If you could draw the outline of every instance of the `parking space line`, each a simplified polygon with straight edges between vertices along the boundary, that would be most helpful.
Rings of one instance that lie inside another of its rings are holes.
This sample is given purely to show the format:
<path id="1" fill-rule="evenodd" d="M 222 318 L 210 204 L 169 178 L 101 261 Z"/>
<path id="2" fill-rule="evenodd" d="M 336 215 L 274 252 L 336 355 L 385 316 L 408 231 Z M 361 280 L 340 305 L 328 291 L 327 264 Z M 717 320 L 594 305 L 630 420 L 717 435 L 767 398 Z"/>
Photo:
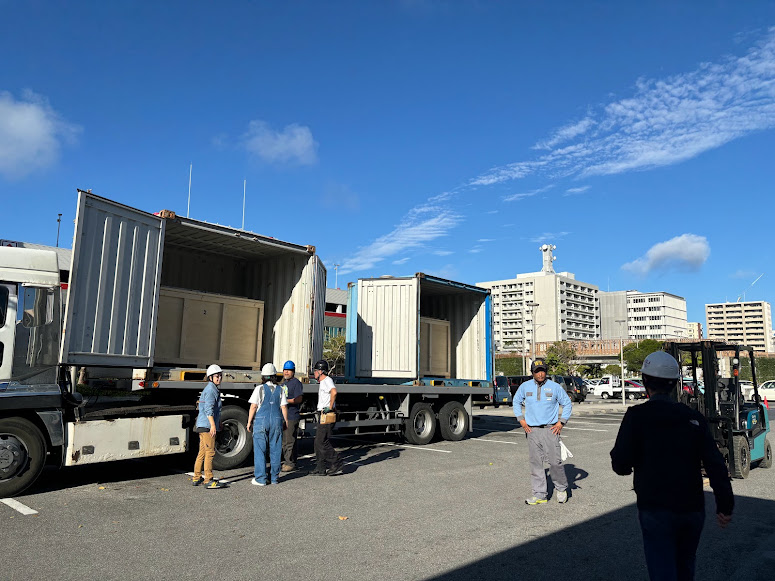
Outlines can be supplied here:
<path id="1" fill-rule="evenodd" d="M 568 426 L 564 426 L 563 430 L 577 430 L 592 431 L 607 432 L 610 430 L 601 430 L 589 428 L 577 428 Z M 495 422 L 491 422 L 492 424 L 501 425 L 510 425 L 513 429 L 514 424 L 501 423 Z M 488 430 L 481 428 L 474 428 L 474 430 L 482 431 L 493 432 L 493 430 Z M 594 425 L 602 425 L 600 424 L 591 424 Z M 611 424 L 615 426 L 619 424 L 617 424 Z"/>
<path id="2" fill-rule="evenodd" d="M 432 448 L 429 448 L 425 446 L 419 446 L 403 444 L 398 444 L 387 442 L 371 442 L 350 438 L 339 436 L 334 436 L 333 439 L 352 441 L 357 442 L 364 445 L 367 444 L 378 446 L 383 446 L 381 445 L 399 447 L 409 449 L 413 449 L 427 451 L 431 451 L 443 453 L 451 453 L 451 451 Z"/>
<path id="3" fill-rule="evenodd" d="M 519 442 L 512 442 L 501 440 L 496 440 L 480 438 L 472 438 L 471 441 L 476 441 L 489 442 L 506 444 L 513 445 L 523 445 Z"/>
<path id="4" fill-rule="evenodd" d="M 4 504 L 24 515 L 33 515 L 39 512 L 11 498 L 4 498 L 0 499 L 0 503 Z"/>

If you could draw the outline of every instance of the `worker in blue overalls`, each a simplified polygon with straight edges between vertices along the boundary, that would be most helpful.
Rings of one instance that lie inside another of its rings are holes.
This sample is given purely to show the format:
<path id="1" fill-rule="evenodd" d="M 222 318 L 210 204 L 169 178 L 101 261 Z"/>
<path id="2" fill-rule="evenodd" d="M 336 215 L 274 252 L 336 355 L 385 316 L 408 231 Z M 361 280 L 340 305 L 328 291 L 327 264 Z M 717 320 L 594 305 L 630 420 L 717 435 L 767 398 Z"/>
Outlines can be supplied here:
<path id="1" fill-rule="evenodd" d="M 557 493 L 557 499 L 560 504 L 568 501 L 568 479 L 562 464 L 560 438 L 561 430 L 571 416 L 572 402 L 562 386 L 553 381 L 547 379 L 547 365 L 544 359 L 534 359 L 531 365 L 532 379 L 521 384 L 513 398 L 513 408 L 515 416 L 526 433 L 528 444 L 531 473 L 531 483 L 533 495 L 524 501 L 529 505 L 543 504 L 547 502 L 547 486 L 544 462 L 548 463 L 551 477 Z M 559 406 L 563 407 L 562 417 L 559 417 Z M 522 411 L 523 402 L 525 407 L 524 415 Z"/>
<path id="2" fill-rule="evenodd" d="M 277 374 L 275 366 L 270 363 L 266 363 L 261 370 L 263 384 L 256 386 L 249 400 L 250 406 L 247 429 L 253 432 L 254 454 L 254 474 L 253 485 L 262 486 L 267 485 L 266 470 L 266 453 L 269 449 L 271 484 L 277 484 L 281 467 L 282 437 L 284 427 L 287 423 L 287 399 L 282 387 L 275 384 Z"/>

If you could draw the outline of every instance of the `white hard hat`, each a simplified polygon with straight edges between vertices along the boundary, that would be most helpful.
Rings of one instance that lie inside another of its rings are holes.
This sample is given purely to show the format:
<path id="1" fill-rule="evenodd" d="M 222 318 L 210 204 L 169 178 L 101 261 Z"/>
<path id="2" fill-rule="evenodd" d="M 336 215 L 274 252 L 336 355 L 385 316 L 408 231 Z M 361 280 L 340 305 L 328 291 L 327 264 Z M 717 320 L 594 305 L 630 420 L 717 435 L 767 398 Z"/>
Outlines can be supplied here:
<path id="1" fill-rule="evenodd" d="M 663 351 L 656 351 L 646 357 L 641 369 L 641 373 L 653 377 L 669 379 L 678 379 L 680 376 L 680 369 L 678 364 L 674 357 Z"/>
<path id="2" fill-rule="evenodd" d="M 267 363 L 262 367 L 261 374 L 263 376 L 275 376 L 277 373 L 275 366 L 271 363 Z"/>
<path id="3" fill-rule="evenodd" d="M 208 378 L 215 374 L 219 373 L 223 373 L 221 367 L 215 364 L 211 364 L 207 369 L 206 373 L 206 377 Z"/>

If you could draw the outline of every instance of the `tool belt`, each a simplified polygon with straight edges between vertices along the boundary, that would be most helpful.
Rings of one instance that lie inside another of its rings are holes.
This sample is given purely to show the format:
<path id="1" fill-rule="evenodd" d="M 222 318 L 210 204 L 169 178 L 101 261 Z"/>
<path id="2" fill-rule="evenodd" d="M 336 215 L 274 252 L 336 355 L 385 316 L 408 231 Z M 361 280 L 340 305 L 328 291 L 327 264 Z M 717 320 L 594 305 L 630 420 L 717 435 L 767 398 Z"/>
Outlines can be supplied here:
<path id="1" fill-rule="evenodd" d="M 319 424 L 334 424 L 336 421 L 336 412 L 331 412 L 325 413 L 321 412 L 320 417 Z"/>

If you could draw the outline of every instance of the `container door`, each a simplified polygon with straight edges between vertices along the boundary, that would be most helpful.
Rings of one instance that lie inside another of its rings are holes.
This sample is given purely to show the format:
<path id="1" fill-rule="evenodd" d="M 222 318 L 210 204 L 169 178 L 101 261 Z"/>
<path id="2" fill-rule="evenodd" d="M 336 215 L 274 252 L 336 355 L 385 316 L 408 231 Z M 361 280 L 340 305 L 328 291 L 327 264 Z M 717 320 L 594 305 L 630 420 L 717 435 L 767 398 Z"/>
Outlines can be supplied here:
<path id="1" fill-rule="evenodd" d="M 311 341 L 311 365 L 323 358 L 324 327 L 324 317 L 326 302 L 326 290 L 327 272 L 325 266 L 316 254 L 311 259 L 313 270 L 313 305 L 311 330 L 312 334 Z M 337 368 L 336 373 L 340 374 L 344 371 Z"/>
<path id="2" fill-rule="evenodd" d="M 6 382 L 11 380 L 13 364 L 16 326 L 17 288 L 16 284 L 0 284 L 0 382 Z"/>
<path id="3" fill-rule="evenodd" d="M 141 368 L 153 366 L 153 358 L 165 221 L 158 217 L 81 191 L 79 195 L 61 359 L 63 363 L 71 365 L 92 365 Z"/>
<path id="4" fill-rule="evenodd" d="M 418 336 L 419 314 L 419 280 L 415 278 L 397 278 L 393 279 L 362 279 L 358 281 L 358 293 L 357 314 L 357 354 L 356 376 L 361 377 L 414 379 L 418 377 L 419 353 Z"/>

